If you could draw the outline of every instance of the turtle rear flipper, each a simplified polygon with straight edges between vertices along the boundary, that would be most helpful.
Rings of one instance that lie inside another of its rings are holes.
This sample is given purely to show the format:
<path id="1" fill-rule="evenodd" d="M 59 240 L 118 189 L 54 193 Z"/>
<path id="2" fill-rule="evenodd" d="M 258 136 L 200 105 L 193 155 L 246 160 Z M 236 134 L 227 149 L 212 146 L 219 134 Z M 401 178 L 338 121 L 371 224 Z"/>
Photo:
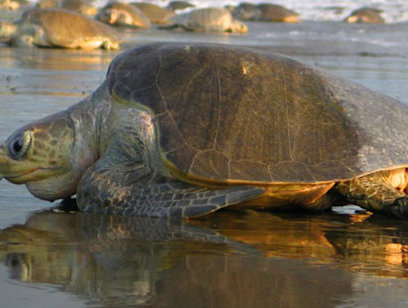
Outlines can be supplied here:
<path id="1" fill-rule="evenodd" d="M 380 171 L 350 180 L 338 183 L 335 188 L 336 191 L 345 197 L 348 202 L 356 204 L 372 212 L 379 212 L 399 218 L 408 218 L 408 198 L 406 192 L 407 187 L 406 170 L 404 167 L 399 169 L 384 171 Z"/>
<path id="2" fill-rule="evenodd" d="M 130 202 L 132 209 L 125 209 L 125 214 L 131 214 L 152 216 L 165 217 L 180 217 L 191 218 L 201 216 L 212 212 L 222 208 L 249 200 L 262 194 L 265 190 L 259 187 L 243 186 L 236 186 L 217 190 L 213 190 L 177 181 L 163 184 L 152 184 L 142 189 L 137 191 L 138 195 L 131 195 Z"/>
<path id="3" fill-rule="evenodd" d="M 143 164 L 136 168 L 132 168 L 131 180 L 121 167 L 105 169 L 103 165 L 97 163 L 85 174 L 78 188 L 77 196 L 78 206 L 82 211 L 96 213 L 161 217 L 179 217 L 190 218 L 204 215 L 225 207 L 250 200 L 262 194 L 265 190 L 259 187 L 245 186 L 236 186 L 215 190 L 183 182 L 176 179 L 172 180 L 168 179 L 164 182 L 158 182 L 147 166 Z"/>

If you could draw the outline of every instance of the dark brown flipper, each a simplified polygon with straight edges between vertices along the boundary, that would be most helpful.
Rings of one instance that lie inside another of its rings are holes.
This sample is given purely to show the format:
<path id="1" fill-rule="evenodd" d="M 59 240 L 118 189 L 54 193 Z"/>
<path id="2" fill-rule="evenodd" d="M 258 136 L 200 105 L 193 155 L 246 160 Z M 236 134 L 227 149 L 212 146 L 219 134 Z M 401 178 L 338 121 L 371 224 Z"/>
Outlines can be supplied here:
<path id="1" fill-rule="evenodd" d="M 98 162 L 87 172 L 82 180 L 77 193 L 78 207 L 85 212 L 110 214 L 161 217 L 179 217 L 188 218 L 201 216 L 212 212 L 224 207 L 246 201 L 255 198 L 264 192 L 263 188 L 247 186 L 236 186 L 215 190 L 186 183 L 176 180 L 165 180 L 157 181 L 146 165 L 133 166 L 132 170 L 123 166 L 111 166 L 108 170 L 103 163 Z"/>
<path id="2" fill-rule="evenodd" d="M 335 189 L 351 203 L 356 204 L 372 212 L 378 212 L 400 218 L 408 218 L 408 197 L 402 190 L 392 186 L 388 180 L 390 171 L 382 171 L 364 176 L 348 181 L 338 183 Z"/>

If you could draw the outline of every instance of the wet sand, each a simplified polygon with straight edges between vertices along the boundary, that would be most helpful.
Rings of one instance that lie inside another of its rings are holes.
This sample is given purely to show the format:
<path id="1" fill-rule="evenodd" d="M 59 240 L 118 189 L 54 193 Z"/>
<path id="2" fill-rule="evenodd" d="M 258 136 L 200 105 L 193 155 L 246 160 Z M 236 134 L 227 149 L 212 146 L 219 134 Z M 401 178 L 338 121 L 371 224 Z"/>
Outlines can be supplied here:
<path id="1" fill-rule="evenodd" d="M 0 184 L 0 295 L 4 307 L 91 306 L 147 305 L 153 307 L 194 306 L 199 305 L 215 307 L 269 307 L 273 305 L 285 307 L 330 307 L 379 306 L 406 307 L 408 282 L 407 259 L 408 223 L 394 219 L 356 214 L 353 208 L 330 214 L 313 215 L 223 212 L 194 223 L 169 223 L 158 220 L 131 218 L 108 218 L 88 215 L 45 212 L 52 204 L 36 199 L 30 195 L 24 186 L 13 185 L 3 180 Z M 308 63 L 317 65 L 408 103 L 407 75 L 408 71 L 407 43 L 396 38 L 407 29 L 406 25 L 385 25 L 381 28 L 338 24 L 305 22 L 297 25 L 253 24 L 248 35 L 212 35 L 152 30 L 123 33 L 126 40 L 125 49 L 153 41 L 201 41 L 254 46 L 283 53 Z M 119 52 L 48 49 L 14 49 L 3 46 L 0 51 L 0 139 L 4 140 L 12 131 L 30 121 L 65 108 L 91 93 L 102 81 L 110 61 Z"/>

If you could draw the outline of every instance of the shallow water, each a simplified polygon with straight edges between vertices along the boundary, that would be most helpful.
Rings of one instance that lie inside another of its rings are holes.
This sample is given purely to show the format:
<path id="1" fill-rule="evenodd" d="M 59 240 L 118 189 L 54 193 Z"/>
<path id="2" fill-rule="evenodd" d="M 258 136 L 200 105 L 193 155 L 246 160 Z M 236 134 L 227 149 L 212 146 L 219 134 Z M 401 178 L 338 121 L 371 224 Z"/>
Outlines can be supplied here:
<path id="1" fill-rule="evenodd" d="M 406 292 L 408 285 L 408 222 L 356 213 L 355 207 L 339 209 L 334 213 L 315 215 L 256 212 L 221 212 L 198 221 L 177 222 L 149 219 L 94 216 L 77 213 L 58 213 L 47 211 L 51 204 L 33 198 L 23 186 L 12 185 L 3 180 L 0 184 L 0 296 L 4 307 L 87 306 L 102 306 L 141 305 L 155 307 L 271 307 L 350 307 L 377 306 L 406 307 L 408 303 Z M 212 35 L 150 30 L 143 32 L 125 32 L 126 48 L 152 41 L 205 41 L 256 46 L 284 53 L 308 63 L 319 65 L 336 73 L 408 103 L 407 75 L 408 71 L 407 44 L 396 38 L 407 29 L 405 25 L 377 27 L 357 27 L 340 24 L 308 22 L 296 25 L 253 24 L 249 35 Z M 117 52 L 95 51 L 73 51 L 46 49 L 15 49 L 0 47 L 0 139 L 4 139 L 15 129 L 32 120 L 65 108 L 92 92 L 103 80 L 107 66 Z M 387 47 L 387 35 L 393 44 Z"/>
<path id="2" fill-rule="evenodd" d="M 392 303 L 393 308 L 407 305 L 406 293 L 408 270 L 406 266 L 408 229 L 406 223 L 380 219 L 364 220 L 364 215 L 328 215 L 298 216 L 251 212 L 243 213 L 224 212 L 193 223 L 170 223 L 164 220 L 137 218 L 108 217 L 74 214 L 44 212 L 31 215 L 24 225 L 11 226 L 0 233 L 0 255 L 3 261 L 1 286 L 2 302 L 12 306 L 37 299 L 39 306 L 52 305 L 57 298 L 67 305 L 143 305 L 155 307 L 191 307 L 198 304 L 207 307 L 268 307 L 274 305 L 285 307 L 330 307 Z"/>

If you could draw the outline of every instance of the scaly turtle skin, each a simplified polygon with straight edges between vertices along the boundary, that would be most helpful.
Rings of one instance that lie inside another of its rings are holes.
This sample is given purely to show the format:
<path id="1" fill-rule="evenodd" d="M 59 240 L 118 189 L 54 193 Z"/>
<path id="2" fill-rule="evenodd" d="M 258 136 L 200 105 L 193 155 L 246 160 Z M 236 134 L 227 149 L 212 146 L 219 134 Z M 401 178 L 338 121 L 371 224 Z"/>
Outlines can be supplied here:
<path id="1" fill-rule="evenodd" d="M 171 19 L 169 25 L 161 28 L 174 28 L 181 27 L 188 31 L 207 32 L 220 32 L 243 33 L 248 32 L 248 27 L 244 24 L 235 20 L 227 9 L 223 8 L 204 8 L 200 9 L 197 9 L 187 13 L 180 14 Z"/>
<path id="2" fill-rule="evenodd" d="M 0 148 L 0 174 L 12 183 L 25 184 L 32 194 L 40 199 L 53 200 L 77 195 L 78 206 L 82 211 L 131 215 L 194 217 L 206 214 L 227 206 L 270 208 L 302 208 L 320 210 L 353 202 L 367 209 L 400 217 L 408 217 L 407 179 L 408 151 L 404 141 L 407 137 L 408 108 L 396 100 L 334 76 L 330 73 L 269 52 L 253 49 L 211 44 L 162 44 L 145 46 L 127 51 L 113 60 L 104 82 L 93 94 L 68 109 L 22 127 L 10 136 Z"/>
<path id="3" fill-rule="evenodd" d="M 118 26 L 130 27 L 141 28 L 148 28 L 152 25 L 149 20 L 139 9 L 134 6 L 130 4 L 115 2 L 111 2 L 101 9 L 96 17 L 99 21 L 113 25 Z"/>
<path id="4" fill-rule="evenodd" d="M 36 8 L 25 11 L 20 20 L 14 22 L 14 28 L 7 24 L 8 35 L 11 35 L 10 41 L 12 46 L 28 46 L 49 47 L 93 49 L 95 48 L 116 49 L 120 48 L 120 34 L 110 27 L 100 22 L 93 20 L 75 12 L 61 9 L 43 9 Z"/>

